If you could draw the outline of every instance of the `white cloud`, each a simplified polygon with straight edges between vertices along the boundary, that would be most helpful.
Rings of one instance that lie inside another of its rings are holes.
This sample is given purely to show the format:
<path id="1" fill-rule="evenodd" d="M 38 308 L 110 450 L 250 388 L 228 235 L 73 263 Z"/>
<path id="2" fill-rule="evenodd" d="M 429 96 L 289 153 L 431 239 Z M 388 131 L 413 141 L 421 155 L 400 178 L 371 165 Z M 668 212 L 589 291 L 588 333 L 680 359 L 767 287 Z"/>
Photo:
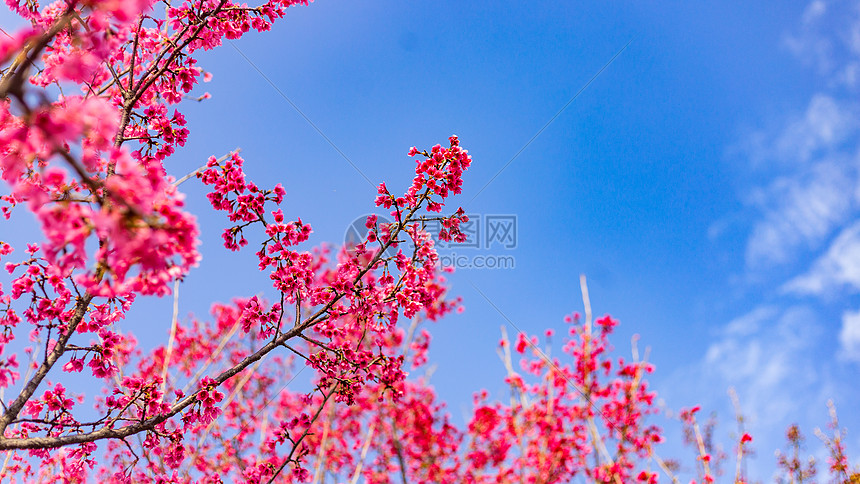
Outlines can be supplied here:
<path id="1" fill-rule="evenodd" d="M 860 362 L 860 310 L 852 312 L 845 312 L 842 317 L 842 327 L 839 336 L 839 340 L 841 347 L 841 356 L 847 359 Z"/>
<path id="2" fill-rule="evenodd" d="M 816 66 L 822 72 L 826 72 L 832 68 L 833 45 L 829 38 L 822 35 L 819 31 L 821 21 L 827 12 L 827 4 L 821 0 L 815 0 L 806 7 L 803 16 L 800 31 L 794 34 L 785 37 L 784 42 L 788 49 L 803 62 Z"/>
<path id="3" fill-rule="evenodd" d="M 817 93 L 812 97 L 805 110 L 801 115 L 791 117 L 777 129 L 752 131 L 739 146 L 731 151 L 739 150 L 758 166 L 768 168 L 800 165 L 833 152 L 849 139 L 852 134 L 856 133 L 859 119 L 855 103 L 839 101 L 833 97 L 822 93 Z M 765 163 L 776 163 L 769 166 Z"/>
<path id="4" fill-rule="evenodd" d="M 746 247 L 746 261 L 749 268 L 757 269 L 787 262 L 802 249 L 816 249 L 835 228 L 846 221 L 850 216 L 855 204 L 856 170 L 846 163 L 830 162 L 820 162 L 803 171 L 792 176 L 780 177 L 765 188 L 754 191 L 750 197 L 750 202 L 758 207 L 763 217 L 755 223 Z"/>
<path id="5" fill-rule="evenodd" d="M 752 228 L 746 244 L 745 257 L 747 269 L 753 272 L 791 263 L 799 255 L 820 250 L 829 237 L 852 218 L 860 206 L 857 154 L 860 149 L 857 136 L 860 131 L 860 104 L 855 96 L 846 94 L 842 87 L 860 84 L 860 5 L 855 2 L 843 2 L 832 0 L 813 0 L 807 5 L 797 30 L 784 39 L 788 48 L 802 60 L 818 67 L 821 75 L 821 90 L 812 96 L 802 113 L 788 118 L 775 129 L 765 129 L 752 132 L 742 144 L 744 153 L 755 164 L 759 174 L 771 174 L 772 180 L 749 189 L 744 201 L 752 208 Z"/>
<path id="6" fill-rule="evenodd" d="M 774 319 L 779 312 L 777 306 L 768 305 L 764 305 L 756 308 L 752 311 L 731 321 L 726 327 L 726 334 L 733 336 L 743 336 L 753 334 L 759 331 L 762 325 Z"/>
<path id="7" fill-rule="evenodd" d="M 836 81 L 850 88 L 856 88 L 860 79 L 860 6 L 858 6 L 850 17 L 848 26 L 841 37 L 849 52 L 849 57 L 836 75 Z"/>
<path id="8" fill-rule="evenodd" d="M 860 67 L 860 7 L 855 2 L 813 0 L 805 10 L 800 25 L 796 32 L 785 36 L 784 43 L 788 50 L 804 63 L 815 67 L 825 81 L 850 88 L 858 87 Z"/>
<path id="9" fill-rule="evenodd" d="M 711 409 L 723 407 L 728 401 L 726 390 L 733 386 L 740 397 L 743 412 L 756 425 L 780 435 L 784 426 L 809 408 L 820 409 L 820 386 L 824 384 L 822 368 L 827 362 L 816 356 L 815 352 L 821 332 L 815 312 L 807 306 L 796 306 L 781 310 L 774 306 L 763 305 L 732 321 L 716 335 L 713 342 L 709 344 L 701 359 L 685 369 L 676 371 L 664 391 L 670 400 L 695 402 Z"/>
<path id="10" fill-rule="evenodd" d="M 784 290 L 791 293 L 813 295 L 828 295 L 847 286 L 852 291 L 860 291 L 860 222 L 855 222 L 854 224 L 844 229 L 836 238 L 824 254 L 814 262 L 811 269 L 806 273 L 791 280 L 784 286 Z"/>
<path id="11" fill-rule="evenodd" d="M 860 62 L 849 62 L 837 76 L 837 81 L 850 87 L 856 87 L 860 81 Z"/>
<path id="12" fill-rule="evenodd" d="M 831 97 L 823 94 L 816 94 L 811 100 L 803 117 L 790 123 L 775 142 L 775 156 L 781 160 L 797 160 L 806 163 L 817 151 L 832 149 L 841 143 L 856 130 L 857 118 L 846 105 L 841 105 Z"/>
<path id="13" fill-rule="evenodd" d="M 741 197 L 746 209 L 738 218 L 749 224 L 745 255 L 747 281 L 758 281 L 783 272 L 770 269 L 807 271 L 782 286 L 783 293 L 717 329 L 699 361 L 674 374 L 665 392 L 675 402 L 680 396 L 709 408 L 723 408 L 723 416 L 732 414 L 724 391 L 730 386 L 736 389 L 757 449 L 766 451 L 782 446 L 785 427 L 792 422 L 820 422 L 826 399 L 842 396 L 856 403 L 849 381 L 856 376 L 833 358 L 860 362 L 860 311 L 846 311 L 841 307 L 836 314 L 842 313 L 841 330 L 836 321 L 823 322 L 820 301 L 798 303 L 797 295 L 810 295 L 828 302 L 844 303 L 844 288 L 860 292 L 860 165 L 860 99 L 853 90 L 860 87 L 860 1 L 814 0 L 809 3 L 795 32 L 784 39 L 787 48 L 820 74 L 807 104 L 767 128 L 754 130 L 739 144 L 751 167 L 746 174 L 755 177 Z M 713 240 L 728 233 L 726 217 L 710 225 L 707 235 Z M 813 257 L 814 264 L 796 269 L 799 257 Z"/>
<path id="14" fill-rule="evenodd" d="M 812 24 L 820 18 L 826 13 L 827 7 L 826 3 L 822 0 L 813 0 L 807 7 L 804 12 L 802 20 L 804 25 Z"/>
<path id="15" fill-rule="evenodd" d="M 746 428 L 754 437 L 753 446 L 759 453 L 759 457 L 748 462 L 751 475 L 764 477 L 773 470 L 772 450 L 785 447 L 784 432 L 788 425 L 798 422 L 809 440 L 813 427 L 822 424 L 826 417 L 826 400 L 833 399 L 856 402 L 845 394 L 855 374 L 843 375 L 830 356 L 834 355 L 829 336 L 830 326 L 823 321 L 818 310 L 810 305 L 800 304 L 784 308 L 771 304 L 763 304 L 731 321 L 715 332 L 702 357 L 685 368 L 676 370 L 665 384 L 659 388 L 660 394 L 675 408 L 700 404 L 705 411 L 719 411 L 720 431 L 725 435 L 731 432 L 734 412 L 727 394 L 728 387 L 734 388 L 738 396 Z M 853 355 L 860 357 L 860 311 L 857 311 L 855 325 L 843 330 L 846 335 L 840 353 L 846 353 L 846 342 L 853 344 Z M 845 422 L 854 422 L 851 415 Z"/>

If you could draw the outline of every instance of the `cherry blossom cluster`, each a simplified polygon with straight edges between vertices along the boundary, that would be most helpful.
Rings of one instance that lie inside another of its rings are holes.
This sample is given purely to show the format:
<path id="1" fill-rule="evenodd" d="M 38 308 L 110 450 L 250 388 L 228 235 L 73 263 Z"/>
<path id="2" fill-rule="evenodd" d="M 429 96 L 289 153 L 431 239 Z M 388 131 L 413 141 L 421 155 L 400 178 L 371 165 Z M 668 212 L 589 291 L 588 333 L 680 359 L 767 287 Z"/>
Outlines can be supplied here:
<path id="1" fill-rule="evenodd" d="M 0 419 L 2 449 L 26 449 L 40 461 L 38 474 L 27 457 L 15 453 L 3 475 L 33 477 L 56 465 L 83 479 L 95 465 L 96 442 L 106 441 L 111 470 L 95 470 L 101 477 L 129 483 L 177 473 L 186 461 L 204 458 L 192 437 L 204 440 L 216 425 L 238 426 L 226 411 L 238 404 L 236 393 L 251 384 L 269 393 L 273 371 L 260 372 L 259 364 L 278 348 L 287 351 L 315 370 L 315 391 L 285 403 L 262 440 L 268 448 L 286 447 L 288 454 L 252 462 L 246 467 L 274 477 L 287 465 L 302 474 L 302 440 L 309 435 L 314 401 L 353 404 L 372 391 L 376 400 L 402 396 L 404 356 L 390 346 L 399 317 L 437 319 L 459 305 L 448 299 L 431 237 L 425 232 L 423 209 L 438 213 L 449 194 L 461 192 L 462 175 L 472 161 L 453 136 L 449 148 L 433 147 L 415 173 L 424 182 L 395 201 L 396 224 L 380 224 L 374 219 L 368 240 L 332 258 L 329 249 L 301 250 L 312 229 L 300 220 L 287 222 L 279 208 L 286 191 L 280 185 L 265 191 L 245 179 L 238 153 L 220 160 L 213 157 L 196 175 L 213 190 L 208 197 L 214 209 L 226 212 L 232 225 L 225 230 L 225 246 L 234 251 L 248 244 L 245 232 L 253 226 L 262 234 L 257 268 L 269 274 L 278 302 L 271 304 L 256 296 L 214 309 L 219 328 L 204 336 L 199 325 L 186 328 L 174 321 L 169 343 L 145 359 L 132 335 L 117 328 L 139 295 L 165 295 L 199 260 L 196 226 L 165 163 L 189 137 L 184 116 L 172 108 L 210 76 L 197 67 L 192 52 L 217 46 L 223 38 L 235 38 L 251 28 L 263 30 L 293 2 L 273 2 L 254 9 L 223 1 L 187 3 L 169 8 L 161 20 L 147 13 L 149 5 L 114 2 L 54 5 L 25 12 L 36 28 L 15 45 L 3 45 L 10 59 L 16 48 L 38 54 L 3 71 L 2 135 L 6 145 L 0 168 L 10 191 L 3 199 L 7 218 L 21 204 L 38 217 L 45 241 L 28 247 L 28 258 L 6 265 L 13 277 L 10 296 L 3 295 L 4 348 L 13 342 L 20 321 L 29 323 L 31 344 L 23 350 L 34 373 Z M 94 401 L 101 417 L 85 423 L 76 416 L 84 395 L 65 397 L 65 386 L 35 393 L 54 368 L 66 373 L 81 373 L 103 383 L 105 394 Z M 17 355 L 4 353 L 1 379 L 7 387 L 20 380 Z M 50 99 L 47 88 L 80 85 L 81 94 Z M 414 363 L 425 363 L 429 338 L 424 332 L 414 347 Z M 456 236 L 463 210 L 443 219 Z M 28 79 L 15 74 L 38 65 L 37 73 Z M 141 435 L 140 447 L 131 446 L 126 437 Z M 41 88 L 43 94 L 34 98 L 27 93 Z M 3 257 L 13 250 L 4 242 Z"/>
<path id="2" fill-rule="evenodd" d="M 441 214 L 451 196 L 459 194 L 472 159 L 455 135 L 428 150 L 409 149 L 415 165 L 413 182 L 400 194 L 380 183 L 375 203 L 393 216 L 392 224 L 369 215 L 366 238 L 347 248 L 308 247 L 313 229 L 299 218 L 288 221 L 280 207 L 287 192 L 281 184 L 265 189 L 246 179 L 243 159 L 235 152 L 192 170 L 178 166 L 177 155 L 192 134 L 181 110 L 182 102 L 210 99 L 199 85 L 212 79 L 195 56 L 254 30 L 266 31 L 294 5 L 308 5 L 308 0 L 270 0 L 255 6 L 224 0 L 62 0 L 43 5 L 34 0 L 5 2 L 28 26 L 0 38 L 0 208 L 7 225 L 29 215 L 38 223 L 38 238 L 17 253 L 8 241 L 0 241 L 0 258 L 10 279 L 0 282 L 0 481 L 14 482 L 94 481 L 132 483 L 365 481 L 370 482 L 567 482 L 580 476 L 597 483 L 658 482 L 658 469 L 675 481 L 671 466 L 655 453 L 663 433 L 647 420 L 655 411 L 654 396 L 645 378 L 654 368 L 636 356 L 630 361 L 611 357 L 609 338 L 618 322 L 607 316 L 594 322 L 571 315 L 560 358 L 548 356 L 552 331 L 547 331 L 543 350 L 540 338 L 519 333 L 513 343 L 504 335 L 499 348 L 512 398 L 503 403 L 480 391 L 462 429 L 453 423 L 429 382 L 429 353 L 431 334 L 423 325 L 462 308 L 460 299 L 450 296 L 427 222 L 441 222 L 440 240 L 463 242 L 464 209 Z M 149 331 L 153 322 L 125 319 L 139 295 L 167 296 L 201 260 L 195 216 L 188 212 L 178 185 L 195 175 L 208 188 L 211 207 L 227 215 L 223 246 L 233 252 L 255 243 L 256 269 L 269 277 L 271 287 L 250 289 L 229 303 L 213 303 L 209 319 L 173 317 L 165 343 L 144 349 L 129 329 Z M 702 433 L 692 409 L 681 414 L 690 442 L 697 449 L 699 482 L 715 482 L 722 455 L 711 447 L 709 426 Z M 829 470 L 843 482 L 855 482 L 859 474 L 850 467 L 834 412 L 831 436 L 822 436 L 830 455 Z M 779 462 L 792 477 L 810 476 L 812 467 L 799 466 L 796 454 Z M 752 437 L 744 432 L 738 440 L 737 484 L 746 480 L 739 469 Z M 102 391 L 85 395 L 80 388 L 97 388 Z"/>
<path id="3" fill-rule="evenodd" d="M 183 465 L 177 479 L 182 483 L 217 474 L 221 479 L 252 482 L 304 482 L 330 480 L 349 481 L 359 477 L 369 483 L 408 482 L 565 482 L 583 475 L 591 482 L 658 482 L 657 470 L 650 470 L 655 446 L 662 438 L 659 430 L 644 419 L 654 411 L 654 396 L 643 377 L 652 369 L 645 361 L 623 362 L 611 356 L 608 338 L 617 322 L 608 316 L 590 326 L 571 316 L 564 358 L 549 358 L 536 338 L 519 334 L 514 349 L 506 337 L 499 348 L 509 372 L 511 403 L 491 402 L 486 391 L 476 395 L 474 411 L 463 429 L 454 425 L 426 378 L 367 382 L 347 405 L 337 403 L 338 386 L 350 384 L 345 367 L 337 378 L 320 373 L 313 393 L 271 387 L 264 371 L 237 387 L 233 381 L 225 382 L 226 405 L 223 416 L 185 444 L 184 454 L 194 465 Z M 429 334 L 422 326 L 424 319 L 414 319 L 409 328 L 398 328 L 374 340 L 383 353 L 414 361 L 413 370 L 426 368 Z M 182 332 L 183 348 L 227 328 L 241 326 L 246 301 L 237 301 L 235 306 L 216 309 L 217 319 L 208 330 L 196 323 Z M 112 451 L 113 461 L 126 468 L 135 457 L 118 445 Z M 244 355 L 241 343 L 221 351 L 217 359 L 234 360 Z M 279 360 L 268 367 L 274 376 L 296 371 Z M 146 473 L 135 470 L 134 482 L 153 482 Z M 176 355 L 173 365 L 186 358 L 184 351 Z M 319 342 L 305 341 L 305 349 L 317 347 Z M 513 355 L 521 357 L 516 371 Z M 384 397 L 394 391 L 398 399 Z M 256 339 L 253 328 L 247 339 Z M 296 345 L 297 355 L 305 351 Z M 242 466 L 230 464 L 238 459 Z M 256 424 L 242 425 L 254 419 Z"/>
<path id="4" fill-rule="evenodd" d="M 506 380 L 512 391 L 511 405 L 487 404 L 485 394 L 476 399 L 477 410 L 471 425 L 477 431 L 469 457 L 480 474 L 502 472 L 509 478 L 526 473 L 546 482 L 565 482 L 580 474 L 595 482 L 627 482 L 656 480 L 657 472 L 639 466 L 648 463 L 656 444 L 662 440 L 660 429 L 645 422 L 647 415 L 655 413 L 654 402 L 655 394 L 649 390 L 645 376 L 654 368 L 645 361 L 626 362 L 622 359 L 613 360 L 610 356 L 609 337 L 617 321 L 607 316 L 596 321 L 582 323 L 576 314 L 565 319 L 570 325 L 563 351 L 572 360 L 568 362 L 548 356 L 550 348 L 540 349 L 539 338 L 519 333 L 513 351 L 506 337 L 499 344 L 508 372 Z M 512 361 L 513 353 L 521 355 L 518 372 Z M 546 337 L 551 338 L 554 331 L 547 331 Z"/>
<path id="5" fill-rule="evenodd" d="M 248 241 L 243 235 L 243 229 L 257 221 L 267 225 L 265 218 L 265 204 L 270 201 L 277 205 L 281 203 L 286 192 L 280 183 L 270 190 L 261 190 L 252 182 L 247 182 L 242 168 L 244 161 L 237 153 L 233 153 L 230 158 L 222 163 L 213 156 L 208 161 L 205 170 L 196 174 L 205 185 L 212 185 L 212 190 L 207 196 L 214 209 L 227 212 L 230 221 L 241 223 L 224 230 L 223 236 L 225 248 L 235 251 L 247 245 Z M 295 233 L 290 246 L 307 239 L 311 227 L 307 227 L 301 234 L 301 241 Z M 283 224 L 283 216 L 280 211 L 273 213 L 275 224 Z M 270 230 L 279 231 L 283 226 L 277 225 Z"/>
<path id="6" fill-rule="evenodd" d="M 416 175 L 411 186 L 402 197 L 396 197 L 390 193 L 384 183 L 379 185 L 376 205 L 387 209 L 394 207 L 391 216 L 398 217 L 403 207 L 413 209 L 423 201 L 427 199 L 427 211 L 439 213 L 444 205 L 444 200 L 452 194 L 459 194 L 462 190 L 462 175 L 472 162 L 467 150 L 460 148 L 458 136 L 451 136 L 449 140 L 450 145 L 447 149 L 439 145 L 432 146 L 430 152 L 420 151 L 413 146 L 408 153 L 412 158 L 420 155 L 423 159 L 416 159 Z M 422 217 L 423 221 L 434 220 L 441 220 L 442 228 L 438 235 L 440 240 L 447 241 L 465 242 L 467 236 L 460 231 L 460 225 L 469 220 L 461 207 L 450 217 Z M 374 223 L 369 221 L 368 228 Z"/>

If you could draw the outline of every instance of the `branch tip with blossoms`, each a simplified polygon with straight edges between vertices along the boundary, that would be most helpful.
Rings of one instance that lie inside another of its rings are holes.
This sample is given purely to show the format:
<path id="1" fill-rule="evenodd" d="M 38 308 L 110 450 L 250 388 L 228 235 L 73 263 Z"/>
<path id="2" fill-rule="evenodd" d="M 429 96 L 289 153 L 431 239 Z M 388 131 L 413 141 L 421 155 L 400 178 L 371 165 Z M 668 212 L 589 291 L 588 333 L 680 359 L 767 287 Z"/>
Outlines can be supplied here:
<path id="1" fill-rule="evenodd" d="M 2 450 L 29 449 L 40 457 L 45 468 L 71 459 L 70 454 L 45 450 L 69 446 L 89 449 L 96 441 L 108 440 L 108 456 L 123 462 L 116 480 L 136 476 L 140 456 L 126 438 L 140 433 L 144 448 L 156 451 L 162 467 L 175 468 L 184 461 L 184 437 L 211 428 L 238 399 L 233 396 L 250 381 L 266 380 L 272 373 L 255 374 L 264 358 L 283 345 L 300 354 L 317 371 L 319 388 L 334 387 L 334 400 L 352 404 L 370 382 L 397 398 L 403 357 L 386 344 L 400 314 L 437 319 L 460 303 L 447 300 L 431 238 L 423 229 L 419 210 L 429 207 L 438 212 L 448 194 L 460 193 L 461 176 L 471 161 L 454 136 L 448 148 L 434 147 L 417 170 L 413 188 L 395 201 L 396 224 L 374 226 L 375 237 L 356 251 L 341 251 L 334 260 L 328 250 L 300 251 L 295 248 L 308 240 L 312 228 L 300 220 L 286 222 L 281 210 L 266 207 L 281 204 L 286 191 L 279 185 L 265 191 L 245 179 L 238 151 L 220 159 L 213 158 L 192 174 L 213 188 L 209 196 L 214 209 L 226 211 L 232 225 L 224 232 L 225 247 L 235 251 L 248 243 L 244 233 L 259 225 L 264 237 L 258 252 L 258 269 L 268 273 L 281 302 L 270 305 L 255 296 L 231 306 L 216 306 L 218 348 L 203 343 L 198 329 L 172 324 L 169 348 L 157 348 L 149 358 L 141 358 L 135 339 L 116 328 L 139 294 L 165 295 L 199 260 L 196 225 L 175 188 L 190 177 L 168 178 L 164 163 L 189 136 L 184 117 L 170 108 L 192 89 L 201 71 L 191 53 L 219 45 L 222 37 L 235 38 L 251 28 L 263 30 L 294 1 L 269 2 L 257 8 L 239 9 L 223 1 L 169 8 L 165 20 L 126 11 L 131 2 L 67 3 L 69 16 L 47 8 L 27 14 L 34 23 L 45 27 L 44 48 L 25 47 L 33 56 L 26 62 L 42 64 L 29 91 L 69 82 L 81 84 L 83 94 L 32 103 L 32 96 L 14 95 L 17 103 L 3 102 L 0 117 L 4 147 L 0 174 L 11 189 L 3 214 L 22 203 L 37 216 L 46 240 L 26 260 L 8 266 L 16 276 L 2 316 L 7 330 L 26 320 L 46 343 L 45 356 L 0 419 Z M 104 384 L 108 394 L 96 402 L 102 417 L 88 424 L 75 419 L 74 401 L 59 384 L 37 397 L 36 392 L 59 361 L 61 372 L 87 373 Z M 5 359 L 3 385 L 8 386 L 18 379 L 15 357 Z M 180 389 L 183 380 L 164 371 L 176 365 L 184 369 L 187 389 Z M 289 437 L 290 455 L 301 456 L 300 439 Z M 462 211 L 445 221 L 456 236 Z M 218 362 L 224 367 L 208 376 L 200 376 L 201 369 Z M 33 469 L 17 457 L 15 469 L 29 476 Z M 230 341 L 237 327 L 250 347 Z M 220 387 L 241 381 L 226 400 Z M 399 245 L 408 238 L 416 249 L 407 255 Z M 8 87 L 20 63 L 5 72 Z M 287 326 L 289 304 L 294 305 L 293 328 Z M 145 11 L 151 6 L 145 1 L 136 6 Z M 385 255 L 388 248 L 398 249 L 393 257 Z"/>

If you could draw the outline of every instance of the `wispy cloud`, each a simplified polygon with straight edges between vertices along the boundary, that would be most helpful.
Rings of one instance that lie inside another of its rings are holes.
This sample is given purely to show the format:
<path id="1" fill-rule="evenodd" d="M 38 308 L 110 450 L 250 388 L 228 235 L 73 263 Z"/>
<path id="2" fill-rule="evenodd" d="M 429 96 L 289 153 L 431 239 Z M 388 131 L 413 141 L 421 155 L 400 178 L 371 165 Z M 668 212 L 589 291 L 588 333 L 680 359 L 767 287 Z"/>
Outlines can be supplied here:
<path id="1" fill-rule="evenodd" d="M 800 387 L 812 388 L 819 383 L 813 350 L 821 331 L 815 323 L 816 319 L 814 312 L 807 306 L 795 306 L 781 311 L 772 306 L 761 306 L 729 323 L 726 328 L 708 348 L 699 370 L 705 375 L 704 380 L 710 382 L 722 382 L 722 387 L 734 386 L 742 398 L 742 406 L 746 414 L 762 425 L 778 424 L 782 425 L 799 403 L 794 395 Z"/>
<path id="2" fill-rule="evenodd" d="M 852 219 L 860 208 L 857 195 L 858 177 L 857 154 L 860 150 L 860 104 L 855 92 L 850 89 L 860 83 L 860 5 L 854 2 L 815 0 L 808 4 L 797 28 L 785 36 L 785 46 L 803 62 L 815 66 L 821 80 L 819 90 L 811 96 L 806 108 L 799 114 L 790 115 L 774 129 L 753 131 L 741 143 L 743 153 L 761 175 L 771 173 L 772 181 L 751 187 L 743 198 L 750 210 L 752 222 L 746 246 L 745 259 L 748 270 L 755 272 L 793 263 L 801 255 L 814 254 L 823 249 L 829 238 Z"/>
<path id="3" fill-rule="evenodd" d="M 772 305 L 763 305 L 756 308 L 752 311 L 731 321 L 726 327 L 725 332 L 725 336 L 736 337 L 741 337 L 758 333 L 763 325 L 775 319 L 779 313 L 779 307 Z"/>
<path id="4" fill-rule="evenodd" d="M 826 409 L 825 404 L 833 387 L 829 360 L 821 357 L 818 351 L 826 334 L 815 311 L 808 305 L 797 305 L 786 308 L 764 304 L 733 320 L 715 332 L 701 359 L 688 367 L 676 370 L 660 390 L 661 394 L 676 406 L 697 404 L 719 413 L 718 442 L 727 443 L 725 439 L 733 431 L 732 419 L 733 411 L 727 391 L 731 386 L 737 392 L 745 422 L 745 429 L 754 436 L 754 447 L 760 455 L 748 463 L 751 476 L 765 477 L 774 470 L 773 450 L 784 446 L 783 436 L 787 426 L 799 421 L 809 435 L 810 422 L 818 422 Z"/>
<path id="5" fill-rule="evenodd" d="M 763 477 L 774 471 L 773 450 L 785 447 L 784 432 L 791 423 L 799 423 L 808 438 L 816 425 L 821 426 L 826 416 L 826 402 L 831 399 L 850 403 L 856 401 L 846 389 L 854 386 L 844 379 L 844 367 L 830 357 L 838 353 L 832 347 L 832 327 L 812 304 L 796 304 L 782 307 L 778 304 L 762 304 L 734 319 L 715 331 L 702 357 L 688 367 L 676 370 L 660 390 L 661 394 L 676 405 L 700 404 L 706 409 L 718 411 L 722 438 L 731 433 L 733 410 L 726 392 L 731 386 L 738 394 L 746 428 L 755 438 L 753 447 L 759 451 L 758 457 L 749 462 L 750 475 Z M 846 361 L 860 361 L 860 311 L 845 313 L 839 339 L 839 356 Z M 856 420 L 849 410 L 845 420 L 851 428 Z M 849 382 L 856 374 L 850 371 Z"/>
<path id="6" fill-rule="evenodd" d="M 825 403 L 838 385 L 832 381 L 832 363 L 818 352 L 826 335 L 816 311 L 808 305 L 795 305 L 784 309 L 776 305 L 763 304 L 731 321 L 715 333 L 702 358 L 687 368 L 676 370 L 660 391 L 669 401 L 689 405 L 695 403 L 720 413 L 719 440 L 731 433 L 733 411 L 726 391 L 732 386 L 738 395 L 745 420 L 745 427 L 754 437 L 754 447 L 759 450 L 759 457 L 750 462 L 750 475 L 764 477 L 773 471 L 772 451 L 784 445 L 783 433 L 790 423 L 802 422 L 808 434 L 808 422 L 818 422 L 825 409 Z"/>
<path id="7" fill-rule="evenodd" d="M 755 189 L 748 197 L 748 203 L 758 210 L 760 219 L 754 223 L 746 248 L 746 260 L 748 268 L 756 270 L 791 261 L 802 249 L 811 250 L 818 249 L 838 226 L 846 222 L 855 210 L 856 202 L 855 194 L 857 174 L 854 167 L 844 162 L 827 160 L 818 162 L 790 175 L 779 177 L 764 188 Z"/>
<path id="8" fill-rule="evenodd" d="M 784 37 L 784 44 L 796 57 L 806 64 L 814 67 L 823 78 L 834 86 L 846 87 L 850 89 L 860 87 L 860 22 L 860 6 L 856 2 L 813 0 L 806 8 L 798 28 Z"/>
<path id="9" fill-rule="evenodd" d="M 855 292 L 860 290 L 860 222 L 855 222 L 854 224 L 846 228 L 838 235 L 824 254 L 815 261 L 809 271 L 791 280 L 783 286 L 784 291 L 791 293 L 816 296 L 831 295 L 840 289 L 847 288 Z"/>
<path id="10" fill-rule="evenodd" d="M 839 336 L 840 348 L 840 355 L 846 359 L 860 362 L 860 310 L 845 312 L 842 317 L 842 325 Z"/>
<path id="11" fill-rule="evenodd" d="M 822 0 L 813 0 L 805 9 L 799 30 L 786 36 L 784 42 L 788 49 L 797 57 L 808 64 L 816 66 L 822 74 L 832 69 L 834 49 L 832 40 L 820 32 L 821 24 L 827 13 L 828 8 L 826 2 Z"/>
<path id="12" fill-rule="evenodd" d="M 815 156 L 839 147 L 857 128 L 857 117 L 852 111 L 850 105 L 845 104 L 841 105 L 832 97 L 822 94 L 816 94 L 811 100 L 803 117 L 790 123 L 776 141 L 774 145 L 774 155 L 780 160 L 796 160 L 802 162 L 807 162 Z"/>
<path id="13" fill-rule="evenodd" d="M 858 118 L 855 107 L 851 103 L 841 102 L 828 94 L 818 93 L 813 96 L 804 112 L 800 115 L 791 116 L 784 124 L 771 132 L 760 130 L 750 133 L 742 143 L 740 149 L 757 167 L 768 168 L 791 167 L 806 163 L 818 157 L 825 156 L 841 147 L 858 129 Z"/>
<path id="14" fill-rule="evenodd" d="M 806 395 L 817 400 L 814 389 L 826 383 L 818 367 L 827 364 L 816 355 L 816 349 L 824 332 L 816 312 L 808 305 L 797 305 L 786 308 L 764 304 L 733 320 L 720 329 L 716 330 L 701 359 L 687 367 L 676 371 L 670 378 L 664 393 L 670 400 L 698 402 L 711 408 L 725 408 L 729 401 L 725 392 L 730 387 L 734 387 L 740 396 L 744 413 L 757 425 L 784 425 L 803 402 L 797 395 Z"/>
<path id="15" fill-rule="evenodd" d="M 731 415 L 725 392 L 729 386 L 736 388 L 751 431 L 756 435 L 755 447 L 766 450 L 759 465 L 770 470 L 769 450 L 782 447 L 785 426 L 798 421 L 806 427 L 812 422 L 819 422 L 827 400 L 841 395 L 856 403 L 849 381 L 857 377 L 852 365 L 860 362 L 860 310 L 846 300 L 846 293 L 860 293 L 860 162 L 860 62 L 860 2 L 814 0 L 809 3 L 795 30 L 785 36 L 785 47 L 818 73 L 817 86 L 809 92 L 808 101 L 766 129 L 751 130 L 735 147 L 748 169 L 749 183 L 739 197 L 746 208 L 710 225 L 708 235 L 712 240 L 737 232 L 727 230 L 728 225 L 746 225 L 744 272 L 750 277 L 737 280 L 770 283 L 783 290 L 761 297 L 751 311 L 717 327 L 701 359 L 673 375 L 666 391 L 672 400 L 683 396 Z M 762 293 L 760 284 L 749 292 Z M 785 273 L 802 275 L 785 278 Z"/>

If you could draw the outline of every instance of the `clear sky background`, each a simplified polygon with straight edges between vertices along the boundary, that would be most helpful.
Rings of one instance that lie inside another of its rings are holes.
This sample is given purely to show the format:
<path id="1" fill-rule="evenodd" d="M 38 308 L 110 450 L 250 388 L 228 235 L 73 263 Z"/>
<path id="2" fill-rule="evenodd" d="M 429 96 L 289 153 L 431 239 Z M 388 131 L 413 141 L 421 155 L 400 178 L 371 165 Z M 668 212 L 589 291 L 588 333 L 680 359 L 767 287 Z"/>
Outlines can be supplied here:
<path id="1" fill-rule="evenodd" d="M 629 355 L 631 335 L 639 334 L 658 370 L 650 380 L 670 409 L 700 404 L 720 417 L 718 436 L 730 453 L 735 426 L 727 388 L 736 388 L 759 456 L 750 464 L 755 476 L 768 482 L 786 426 L 800 422 L 813 450 L 820 448 L 811 430 L 828 422 L 826 400 L 833 399 L 848 430 L 848 446 L 855 457 L 860 449 L 860 180 L 860 3 L 844 1 L 782 2 L 618 2 L 341 2 L 318 0 L 309 7 L 292 8 L 270 33 L 253 34 L 202 57 L 201 66 L 213 73 L 209 101 L 184 107 L 192 131 L 189 143 L 172 161 L 175 175 L 182 176 L 213 156 L 241 147 L 249 176 L 263 186 L 280 182 L 288 189 L 283 211 L 313 225 L 313 243 L 338 242 L 356 217 L 373 211 L 374 185 L 385 180 L 392 192 L 405 189 L 413 173 L 408 147 L 428 148 L 456 133 L 474 158 L 461 195 L 450 203 L 475 214 L 517 215 L 517 248 L 461 253 L 514 255 L 515 269 L 462 269 L 450 277 L 453 294 L 462 295 L 467 310 L 432 327 L 433 384 L 457 421 L 470 408 L 472 392 L 484 388 L 505 399 L 504 370 L 495 353 L 501 324 L 533 333 L 564 328 L 563 315 L 582 310 L 578 275 L 587 274 L 595 314 L 609 313 L 622 321 L 614 341 L 619 354 Z M 253 273 L 253 253 L 228 254 L 219 247 L 224 217 L 207 214 L 203 190 L 189 182 L 183 186 L 204 230 L 204 261 L 181 288 L 181 311 L 205 314 L 211 302 L 268 291 L 266 276 Z M 135 329 L 142 339 L 161 339 L 169 326 L 171 301 L 149 301 L 135 314 L 153 330 Z M 663 458 L 677 457 L 692 465 L 692 452 L 679 449 L 680 432 L 669 424 Z M 529 145 L 529 141 L 629 41 L 629 46 Z M 330 143 L 284 97 L 296 105 Z"/>

